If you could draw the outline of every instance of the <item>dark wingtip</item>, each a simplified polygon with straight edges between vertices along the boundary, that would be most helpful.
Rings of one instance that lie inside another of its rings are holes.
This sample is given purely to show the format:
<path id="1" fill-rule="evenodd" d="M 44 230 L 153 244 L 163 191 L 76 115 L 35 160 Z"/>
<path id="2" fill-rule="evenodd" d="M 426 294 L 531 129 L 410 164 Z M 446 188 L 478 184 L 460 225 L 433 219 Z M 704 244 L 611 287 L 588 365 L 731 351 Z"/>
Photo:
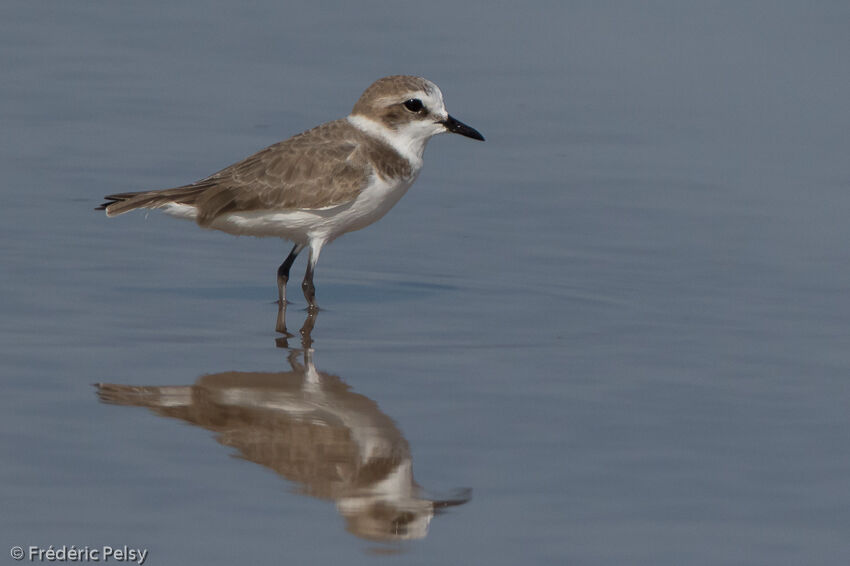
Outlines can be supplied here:
<path id="1" fill-rule="evenodd" d="M 94 210 L 99 211 L 105 211 L 111 205 L 115 203 L 126 199 L 119 195 L 108 195 L 104 197 L 107 201 L 94 208 Z"/>

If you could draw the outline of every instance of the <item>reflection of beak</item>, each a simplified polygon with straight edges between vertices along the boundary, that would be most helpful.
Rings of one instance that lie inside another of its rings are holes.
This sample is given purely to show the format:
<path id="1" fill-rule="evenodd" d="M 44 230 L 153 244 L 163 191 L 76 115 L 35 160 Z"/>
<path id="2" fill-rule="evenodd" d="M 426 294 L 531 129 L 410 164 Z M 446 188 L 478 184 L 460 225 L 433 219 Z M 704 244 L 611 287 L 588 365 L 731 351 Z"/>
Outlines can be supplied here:
<path id="1" fill-rule="evenodd" d="M 433 501 L 433 507 L 436 513 L 441 513 L 444 509 L 465 504 L 471 499 L 472 494 L 472 490 L 468 488 L 457 490 L 453 497 L 436 500 Z"/>
<path id="2" fill-rule="evenodd" d="M 484 141 L 484 137 L 475 129 L 457 120 L 449 115 L 446 120 L 441 122 L 445 127 L 448 132 L 456 133 L 477 140 Z"/>

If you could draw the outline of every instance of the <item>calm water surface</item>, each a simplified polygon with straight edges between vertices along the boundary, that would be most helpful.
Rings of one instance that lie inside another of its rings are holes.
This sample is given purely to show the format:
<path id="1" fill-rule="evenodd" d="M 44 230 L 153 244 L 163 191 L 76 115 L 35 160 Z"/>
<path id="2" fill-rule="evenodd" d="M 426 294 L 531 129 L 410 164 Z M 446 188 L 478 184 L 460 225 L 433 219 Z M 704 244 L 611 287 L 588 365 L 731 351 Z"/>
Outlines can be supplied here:
<path id="1" fill-rule="evenodd" d="M 846 564 L 850 558 L 850 222 L 850 75 L 847 71 L 849 9 L 842 3 L 684 4 L 477 4 L 286 6 L 282 4 L 26 2 L 0 6 L 0 165 L 3 175 L 0 215 L 0 443 L 0 542 L 5 546 L 131 546 L 150 550 L 146 564 L 324 563 L 470 564 Z M 188 183 L 314 124 L 345 115 L 370 81 L 393 72 L 423 74 L 442 86 L 450 112 L 488 137 L 484 145 L 451 135 L 433 139 L 418 183 L 385 219 L 324 249 L 315 280 L 322 312 L 309 321 L 296 284 L 287 316 L 289 336 L 276 332 L 275 269 L 289 249 L 282 241 L 233 238 L 153 213 L 107 219 L 92 210 L 104 194 Z"/>

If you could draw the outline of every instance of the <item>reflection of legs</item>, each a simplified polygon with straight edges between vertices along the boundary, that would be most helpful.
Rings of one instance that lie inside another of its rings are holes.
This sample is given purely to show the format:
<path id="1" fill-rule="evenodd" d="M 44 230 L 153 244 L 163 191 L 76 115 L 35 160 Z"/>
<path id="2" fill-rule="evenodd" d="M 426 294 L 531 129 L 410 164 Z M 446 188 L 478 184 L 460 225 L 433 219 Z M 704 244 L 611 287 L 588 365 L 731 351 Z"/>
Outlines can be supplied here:
<path id="1" fill-rule="evenodd" d="M 287 331 L 286 320 L 286 316 L 287 304 L 284 298 L 284 301 L 278 304 L 278 310 L 276 324 L 275 328 L 277 332 L 282 334 L 286 337 L 293 336 Z"/>
<path id="2" fill-rule="evenodd" d="M 315 325 L 318 313 L 318 310 L 310 310 L 307 315 L 300 331 L 301 345 L 305 352 L 305 355 L 312 347 L 312 343 L 313 343 L 311 334 Z"/>
<path id="3" fill-rule="evenodd" d="M 288 280 L 291 267 L 297 256 L 303 248 L 304 244 L 295 244 L 290 253 L 285 260 L 280 266 L 277 273 L 277 280 L 279 295 L 279 305 L 285 305 L 286 295 L 286 285 Z"/>
<path id="4" fill-rule="evenodd" d="M 299 332 L 300 336 L 301 347 L 305 352 L 312 347 L 312 338 L 311 334 L 315 325 L 318 314 L 318 309 L 309 309 L 303 324 Z M 290 348 L 288 339 L 294 336 L 287 330 L 286 321 L 286 305 L 279 306 L 278 315 L 276 323 L 276 331 L 283 335 L 275 339 L 276 346 L 282 348 Z"/>
<path id="5" fill-rule="evenodd" d="M 320 251 L 325 241 L 315 240 L 310 242 L 310 251 L 308 264 L 302 286 L 302 290 L 307 301 L 309 310 L 318 310 L 315 300 L 315 288 L 313 282 L 313 278 L 315 267 L 319 257 Z"/>

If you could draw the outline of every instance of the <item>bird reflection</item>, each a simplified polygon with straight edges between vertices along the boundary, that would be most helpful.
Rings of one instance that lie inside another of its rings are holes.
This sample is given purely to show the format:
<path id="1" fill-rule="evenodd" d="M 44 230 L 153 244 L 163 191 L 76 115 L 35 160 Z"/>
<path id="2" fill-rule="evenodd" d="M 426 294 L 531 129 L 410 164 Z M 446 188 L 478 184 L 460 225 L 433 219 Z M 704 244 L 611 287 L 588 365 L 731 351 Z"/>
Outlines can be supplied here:
<path id="1" fill-rule="evenodd" d="M 113 384 L 97 384 L 100 400 L 110 404 L 145 407 L 162 416 L 177 418 L 215 432 L 218 442 L 236 450 L 243 458 L 271 469 L 298 486 L 299 493 L 334 501 L 340 514 L 345 518 L 348 531 L 361 538 L 386 541 L 424 538 L 432 517 L 443 508 L 468 502 L 469 490 L 461 490 L 453 497 L 441 500 L 428 499 L 414 480 L 410 447 L 395 423 L 369 398 L 353 392 L 340 378 L 317 370 L 314 364 L 311 333 L 317 314 L 310 312 L 301 331 L 302 349 L 288 351 L 289 371 L 269 373 L 257 372 L 225 372 L 203 376 L 192 386 L 133 386 Z M 285 337 L 277 344 L 285 345 Z"/>

